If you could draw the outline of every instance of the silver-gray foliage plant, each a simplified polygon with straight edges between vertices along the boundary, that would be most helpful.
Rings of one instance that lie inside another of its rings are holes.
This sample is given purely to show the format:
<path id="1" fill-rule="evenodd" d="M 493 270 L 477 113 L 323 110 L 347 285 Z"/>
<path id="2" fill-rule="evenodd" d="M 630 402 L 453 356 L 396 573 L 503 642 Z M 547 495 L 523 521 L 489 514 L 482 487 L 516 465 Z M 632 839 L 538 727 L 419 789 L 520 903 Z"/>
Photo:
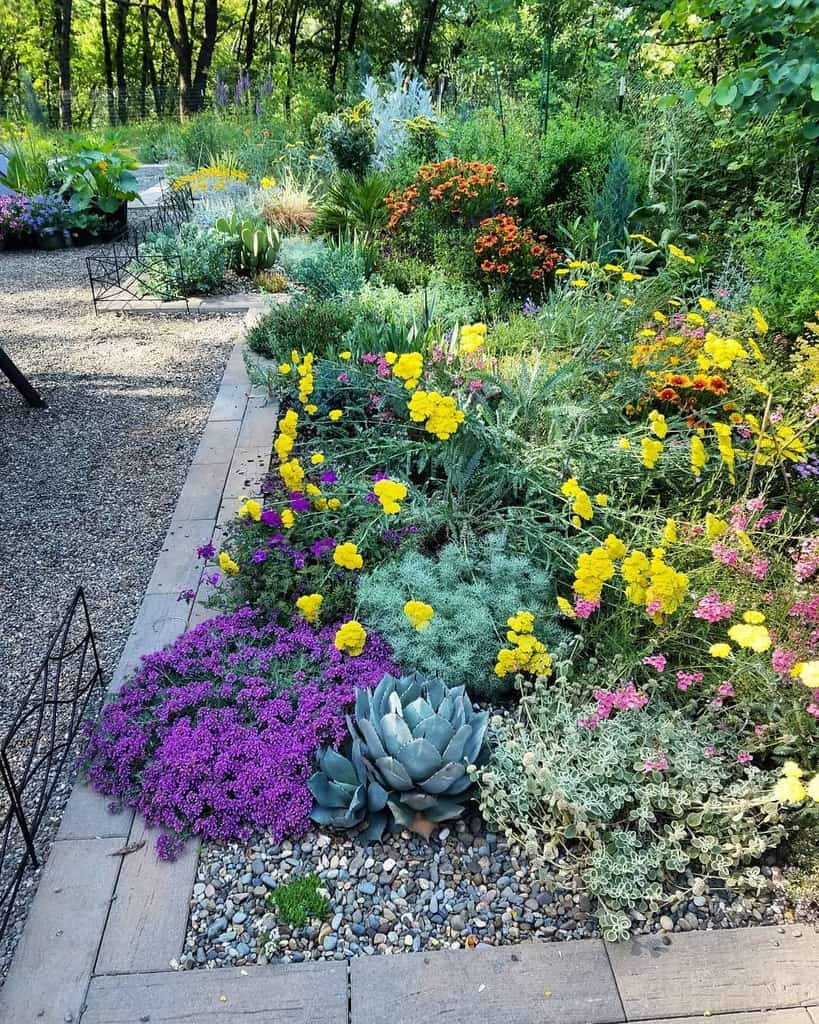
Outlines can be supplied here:
<path id="1" fill-rule="evenodd" d="M 535 615 L 535 633 L 550 650 L 566 637 L 550 618 L 554 590 L 550 574 L 534 565 L 527 557 L 506 552 L 503 537 L 498 534 L 468 544 L 450 543 L 432 558 L 413 551 L 395 561 L 383 564 L 360 578 L 357 596 L 361 620 L 388 636 L 397 662 L 402 666 L 444 679 L 451 685 L 465 686 L 472 696 L 482 699 L 504 697 L 515 685 L 512 677 L 499 678 L 494 672 L 497 651 L 506 644 L 507 619 L 523 609 Z M 411 624 L 403 610 L 406 601 L 422 601 L 432 606 L 434 614 L 428 625 L 420 632 Z"/>
<path id="2" fill-rule="evenodd" d="M 364 83 L 362 91 L 363 98 L 370 103 L 375 135 L 374 142 L 375 147 L 374 162 L 379 169 L 384 169 L 407 141 L 406 121 L 421 116 L 436 120 L 430 92 L 416 73 L 405 83 L 406 74 L 404 65 L 397 59 L 391 66 L 388 86 L 383 90 L 373 76 L 368 76 Z"/>

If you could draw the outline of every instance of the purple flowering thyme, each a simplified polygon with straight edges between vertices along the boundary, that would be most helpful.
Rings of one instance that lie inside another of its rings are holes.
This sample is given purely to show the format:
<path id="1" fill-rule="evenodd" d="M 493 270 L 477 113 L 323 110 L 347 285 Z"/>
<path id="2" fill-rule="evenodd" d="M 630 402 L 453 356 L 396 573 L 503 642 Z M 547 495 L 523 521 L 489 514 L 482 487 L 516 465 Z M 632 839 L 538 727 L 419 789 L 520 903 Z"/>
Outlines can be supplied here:
<path id="1" fill-rule="evenodd" d="M 399 671 L 385 642 L 371 633 L 361 656 L 352 659 L 334 648 L 335 625 L 318 629 L 298 619 L 286 626 L 264 622 L 252 609 L 244 608 L 204 623 L 181 636 L 170 648 L 146 656 L 136 674 L 90 728 L 83 764 L 93 788 L 142 813 L 149 825 L 163 829 L 156 850 L 161 859 L 171 859 L 190 834 L 221 841 L 246 841 L 263 829 L 277 842 L 306 831 L 313 800 L 307 786 L 314 754 L 324 744 L 340 745 L 347 733 L 345 719 L 358 688 L 375 686 L 385 674 Z"/>

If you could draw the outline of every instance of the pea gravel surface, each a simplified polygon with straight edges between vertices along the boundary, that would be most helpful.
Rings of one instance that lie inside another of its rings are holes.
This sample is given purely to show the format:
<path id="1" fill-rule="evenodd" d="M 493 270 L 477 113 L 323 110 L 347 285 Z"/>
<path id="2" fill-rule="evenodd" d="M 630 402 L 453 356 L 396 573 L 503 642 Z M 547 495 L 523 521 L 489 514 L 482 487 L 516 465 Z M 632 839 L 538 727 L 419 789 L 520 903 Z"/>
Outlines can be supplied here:
<path id="1" fill-rule="evenodd" d="M 600 935 L 593 904 L 569 862 L 555 862 L 548 871 L 538 872 L 522 847 L 489 830 L 479 814 L 469 814 L 439 831 L 430 842 L 408 832 L 385 836 L 383 844 L 361 845 L 351 834 L 324 834 L 313 828 L 299 840 L 274 844 L 262 838 L 248 845 L 207 843 L 202 849 L 191 899 L 188 932 L 182 956 L 170 965 L 178 969 L 213 968 L 282 961 L 345 960 L 352 957 L 516 944 L 527 941 L 571 941 Z M 783 927 L 788 920 L 778 867 L 762 867 L 762 891 L 752 894 L 733 891 L 722 880 L 680 877 L 680 896 L 651 917 L 632 911 L 632 933 L 667 933 L 767 925 Z M 327 914 L 294 928 L 281 919 L 271 895 L 277 887 L 307 875 L 314 875 L 327 901 Z"/>
<path id="2" fill-rule="evenodd" d="M 242 329 L 241 318 L 140 317 L 93 313 L 85 266 L 86 251 L 0 253 L 0 344 L 49 403 L 46 409 L 30 409 L 4 377 L 0 377 L 0 733 L 18 708 L 17 700 L 32 679 L 62 612 L 78 585 L 84 586 L 106 678 L 110 677 L 132 626 L 230 352 Z M 36 873 L 25 878 L 11 920 L 0 941 L 0 980 L 6 971 L 36 885 Z M 45 851 L 59 821 L 72 781 L 70 771 L 61 779 L 38 836 L 38 846 Z"/>

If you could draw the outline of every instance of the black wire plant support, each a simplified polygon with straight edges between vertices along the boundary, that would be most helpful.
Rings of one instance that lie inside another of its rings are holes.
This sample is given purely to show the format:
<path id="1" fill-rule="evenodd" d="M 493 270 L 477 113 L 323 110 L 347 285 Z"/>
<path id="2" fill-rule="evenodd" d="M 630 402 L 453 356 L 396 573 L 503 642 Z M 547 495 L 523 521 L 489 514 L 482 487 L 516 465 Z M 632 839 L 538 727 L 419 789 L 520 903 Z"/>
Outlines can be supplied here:
<path id="1" fill-rule="evenodd" d="M 30 687 L 25 694 L 0 746 L 0 794 L 6 795 L 0 810 L 0 935 L 5 931 L 15 905 L 15 899 L 27 872 L 39 868 L 41 861 L 37 846 L 38 833 L 90 705 L 103 693 L 103 675 L 84 591 L 79 587 L 67 608 Z"/>
<path id="2" fill-rule="evenodd" d="M 176 259 L 175 274 L 168 275 L 168 259 L 142 255 L 139 250 L 151 236 L 169 229 L 175 231 L 192 216 L 194 205 L 193 195 L 188 185 L 180 189 L 169 188 L 163 185 L 161 198 L 154 214 L 129 228 L 123 240 L 114 243 L 110 250 L 85 257 L 95 315 L 109 303 L 115 303 L 114 309 L 120 310 L 124 302 L 155 301 L 156 297 L 150 290 L 157 282 L 171 278 L 185 282 L 185 269 L 181 256 Z M 164 301 L 183 298 L 186 311 L 191 312 L 187 296 L 177 294 L 169 287 L 159 297 Z"/>

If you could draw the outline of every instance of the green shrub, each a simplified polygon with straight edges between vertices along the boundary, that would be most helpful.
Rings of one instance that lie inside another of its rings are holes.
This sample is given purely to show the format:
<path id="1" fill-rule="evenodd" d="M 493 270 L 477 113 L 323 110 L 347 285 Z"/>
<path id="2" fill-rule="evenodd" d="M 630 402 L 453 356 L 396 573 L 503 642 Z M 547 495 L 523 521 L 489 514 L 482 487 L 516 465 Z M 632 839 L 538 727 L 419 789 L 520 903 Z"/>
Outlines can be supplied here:
<path id="1" fill-rule="evenodd" d="M 232 257 L 231 240 L 220 232 L 204 228 L 196 223 L 183 223 L 176 234 L 170 227 L 150 237 L 140 250 L 140 261 L 150 264 L 149 272 L 140 271 L 140 279 L 148 291 L 163 298 L 212 293 L 222 284 Z"/>
<path id="2" fill-rule="evenodd" d="M 365 285 L 359 296 L 361 307 L 364 312 L 388 321 L 424 325 L 429 322 L 436 322 L 447 331 L 456 325 L 478 320 L 482 314 L 484 304 L 482 295 L 475 287 L 465 283 L 453 283 L 432 275 L 427 286 L 404 294 L 395 287 L 385 287 L 372 283 Z"/>
<path id="3" fill-rule="evenodd" d="M 517 720 L 502 724 L 489 765 L 479 773 L 482 811 L 489 821 L 525 845 L 534 858 L 545 864 L 566 851 L 577 861 L 580 876 L 591 895 L 598 899 L 600 923 L 608 939 L 622 939 L 630 929 L 628 910 L 654 911 L 677 894 L 678 876 L 689 870 L 730 880 L 740 868 L 778 844 L 783 834 L 776 803 L 758 796 L 771 782 L 759 769 L 742 767 L 731 753 L 709 757 L 702 752 L 716 741 L 713 721 L 698 724 L 682 712 L 671 710 L 654 698 L 642 707 L 626 696 L 623 708 L 594 720 L 601 707 L 572 701 L 573 684 L 565 679 L 566 666 L 559 665 L 557 682 L 534 681 Z M 587 675 L 583 692 L 606 683 Z M 612 686 L 625 686 L 620 678 Z"/>
<path id="4" fill-rule="evenodd" d="M 551 577 L 533 566 L 527 558 L 507 553 L 502 537 L 495 535 L 466 545 L 451 543 L 431 558 L 414 551 L 363 576 L 359 582 L 358 601 L 361 618 L 388 638 L 398 663 L 408 670 L 438 676 L 452 686 L 465 686 L 471 695 L 480 698 L 499 698 L 509 693 L 514 679 L 494 675 L 497 651 L 506 644 L 507 619 L 522 609 L 535 614 L 537 635 L 549 647 L 561 638 L 560 630 L 542 619 L 552 600 Z M 417 631 L 402 610 L 407 601 L 421 601 L 432 605 L 435 614 L 426 629 Z"/>
<path id="5" fill-rule="evenodd" d="M 749 224 L 737 239 L 737 246 L 752 278 L 751 300 L 763 313 L 773 328 L 793 337 L 800 333 L 805 322 L 814 315 L 819 299 L 819 241 L 807 227 L 790 221 L 785 210 L 777 204 L 767 204 L 761 218 Z"/>
<path id="6" fill-rule="evenodd" d="M 323 245 L 317 249 L 314 254 L 300 260 L 295 264 L 286 267 L 292 279 L 317 297 L 327 299 L 357 294 L 363 287 L 367 274 L 364 246 L 354 241 L 342 241 L 335 245 Z"/>
<path id="7" fill-rule="evenodd" d="M 268 902 L 276 909 L 280 921 L 292 927 L 301 927 L 311 918 L 325 919 L 331 908 L 327 900 L 319 891 L 321 883 L 317 875 L 311 874 L 278 886 L 268 895 Z"/>
<path id="8" fill-rule="evenodd" d="M 281 362 L 289 361 L 291 351 L 295 349 L 301 353 L 313 352 L 319 357 L 330 347 L 335 347 L 340 339 L 353 325 L 357 310 L 354 304 L 313 298 L 305 296 L 274 307 L 250 328 L 247 336 L 248 344 L 253 351 Z"/>
<path id="9" fill-rule="evenodd" d="M 402 258 L 397 256 L 388 255 L 381 259 L 378 269 L 378 278 L 384 285 L 396 288 L 402 293 L 407 294 L 418 288 L 422 288 L 428 284 L 433 272 L 429 265 L 418 259 L 411 257 Z"/>

